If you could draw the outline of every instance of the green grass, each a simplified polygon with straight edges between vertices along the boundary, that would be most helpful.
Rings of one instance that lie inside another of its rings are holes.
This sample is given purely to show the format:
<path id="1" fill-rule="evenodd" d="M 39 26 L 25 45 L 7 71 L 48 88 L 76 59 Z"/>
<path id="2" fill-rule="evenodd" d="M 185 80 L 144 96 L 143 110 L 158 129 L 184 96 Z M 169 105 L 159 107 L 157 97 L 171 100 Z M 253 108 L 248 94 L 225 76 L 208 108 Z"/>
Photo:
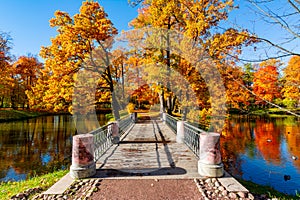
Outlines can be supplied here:
<path id="1" fill-rule="evenodd" d="M 277 191 L 272 188 L 273 187 L 260 185 L 254 183 L 250 181 L 247 181 L 239 179 L 237 180 L 251 192 L 249 193 L 256 194 L 264 194 L 268 196 L 266 197 L 273 199 L 271 198 L 276 198 L 282 200 L 287 200 L 300 199 L 300 195 L 295 191 L 295 193 L 297 196 L 288 195 Z"/>
<path id="2" fill-rule="evenodd" d="M 292 115 L 282 109 L 276 108 L 261 108 L 257 109 L 249 110 L 249 112 L 248 114 L 261 116 L 265 115 L 271 117 L 285 117 L 290 116 Z M 238 114 L 240 113 L 233 109 L 231 109 L 230 112 L 230 114 Z M 287 109 L 289 110 L 296 113 L 299 113 L 300 111 L 299 109 Z"/>
<path id="3" fill-rule="evenodd" d="M 18 182 L 6 182 L 0 183 L 0 200 L 10 199 L 12 196 L 25 191 L 26 190 L 31 188 L 35 188 L 39 187 L 45 190 L 49 188 L 60 179 L 65 175 L 67 174 L 69 170 L 61 170 L 55 172 L 36 177 L 30 178 L 30 179 Z"/>
<path id="4" fill-rule="evenodd" d="M 112 122 L 116 120 L 115 119 L 112 113 L 108 113 L 110 114 L 106 114 L 105 116 L 108 121 L 108 122 Z M 119 110 L 120 117 L 121 119 L 127 116 L 128 114 L 127 110 L 121 110 L 120 112 Z"/>
<path id="5" fill-rule="evenodd" d="M 43 113 L 36 112 L 30 111 L 26 111 L 16 110 L 10 109 L 12 110 L 0 110 L 0 122 L 3 122 L 17 120 L 22 120 L 39 116 L 43 114 Z"/>

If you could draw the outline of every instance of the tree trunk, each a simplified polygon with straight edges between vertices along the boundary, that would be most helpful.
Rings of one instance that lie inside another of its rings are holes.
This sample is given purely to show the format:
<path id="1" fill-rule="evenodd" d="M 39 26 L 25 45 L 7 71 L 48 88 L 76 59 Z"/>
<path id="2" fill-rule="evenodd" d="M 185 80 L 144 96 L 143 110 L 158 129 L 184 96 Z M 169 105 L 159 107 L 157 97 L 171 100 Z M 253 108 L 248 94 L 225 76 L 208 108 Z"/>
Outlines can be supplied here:
<path id="1" fill-rule="evenodd" d="M 170 46 L 170 37 L 168 32 L 166 38 L 167 45 L 166 56 L 167 73 L 167 92 L 170 93 L 171 91 L 171 86 L 169 78 L 171 75 L 171 67 Z M 172 98 L 170 94 L 167 99 L 167 113 L 171 115 L 172 113 Z M 172 29 L 171 28 L 171 20 L 169 17 L 168 26 L 168 30 Z"/>
<path id="2" fill-rule="evenodd" d="M 115 120 L 119 120 L 120 119 L 119 108 L 120 110 L 119 104 L 116 97 L 114 92 L 112 92 L 112 107 L 113 113 Z"/>
<path id="3" fill-rule="evenodd" d="M 163 92 L 159 93 L 160 109 L 160 113 L 164 113 L 165 112 L 164 99 L 164 92 L 162 91 Z"/>
<path id="4" fill-rule="evenodd" d="M 0 108 L 3 108 L 4 100 L 4 96 L 2 97 L 0 97 Z"/>

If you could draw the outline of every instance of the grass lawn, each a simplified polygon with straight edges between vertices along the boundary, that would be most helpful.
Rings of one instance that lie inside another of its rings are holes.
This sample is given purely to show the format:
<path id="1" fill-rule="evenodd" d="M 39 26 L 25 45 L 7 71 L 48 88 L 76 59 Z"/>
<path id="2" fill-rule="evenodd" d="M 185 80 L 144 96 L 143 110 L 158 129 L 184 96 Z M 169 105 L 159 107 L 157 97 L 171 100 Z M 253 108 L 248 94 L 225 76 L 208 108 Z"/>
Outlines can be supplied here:
<path id="1" fill-rule="evenodd" d="M 25 191 L 26 190 L 31 188 L 35 188 L 39 187 L 43 190 L 47 190 L 49 188 L 60 179 L 70 171 L 68 170 L 61 170 L 59 171 L 58 171 L 40 176 L 34 177 L 27 180 L 22 181 L 18 182 L 6 182 L 0 183 L 0 199 L 10 199 L 12 196 Z"/>
<path id="2" fill-rule="evenodd" d="M 256 184 L 250 181 L 247 181 L 239 179 L 237 180 L 251 192 L 249 193 L 256 194 L 263 194 L 267 195 L 268 198 L 273 199 L 271 198 L 276 198 L 282 200 L 288 200 L 295 199 L 299 200 L 300 198 L 300 194 L 296 194 L 296 196 L 287 195 L 279 192 L 268 186 L 264 186 Z"/>

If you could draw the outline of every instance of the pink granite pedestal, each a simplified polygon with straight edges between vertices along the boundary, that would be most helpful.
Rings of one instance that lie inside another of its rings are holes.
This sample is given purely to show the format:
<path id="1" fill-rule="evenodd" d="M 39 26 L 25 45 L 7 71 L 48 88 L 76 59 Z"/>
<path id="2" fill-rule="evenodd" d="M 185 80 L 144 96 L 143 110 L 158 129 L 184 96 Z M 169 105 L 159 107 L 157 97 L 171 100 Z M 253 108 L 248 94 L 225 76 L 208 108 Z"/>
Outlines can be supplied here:
<path id="1" fill-rule="evenodd" d="M 177 127 L 176 142 L 179 143 L 184 143 L 184 121 L 177 121 Z"/>
<path id="2" fill-rule="evenodd" d="M 201 133 L 200 136 L 200 154 L 199 156 L 200 158 L 198 162 L 198 172 L 201 176 L 214 177 L 222 177 L 224 174 L 224 168 L 221 160 L 220 145 L 220 134 L 218 133 L 209 132 L 207 133 Z"/>
<path id="3" fill-rule="evenodd" d="M 119 125 L 120 124 L 117 121 L 109 123 L 109 127 L 112 138 L 112 142 L 113 144 L 117 144 L 121 141 L 120 140 Z"/>
<path id="4" fill-rule="evenodd" d="M 72 164 L 70 168 L 70 176 L 73 178 L 87 178 L 92 176 L 96 174 L 96 166 L 94 160 L 94 136 L 91 134 L 83 134 L 79 135 L 73 136 L 72 160 Z"/>

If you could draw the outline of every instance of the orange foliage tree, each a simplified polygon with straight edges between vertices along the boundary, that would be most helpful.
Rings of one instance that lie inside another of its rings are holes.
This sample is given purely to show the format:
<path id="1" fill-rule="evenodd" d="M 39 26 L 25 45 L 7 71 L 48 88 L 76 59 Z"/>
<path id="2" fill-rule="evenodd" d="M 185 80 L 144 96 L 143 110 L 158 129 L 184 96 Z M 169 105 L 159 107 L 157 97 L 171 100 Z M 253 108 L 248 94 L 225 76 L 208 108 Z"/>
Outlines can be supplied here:
<path id="1" fill-rule="evenodd" d="M 10 103 L 10 98 L 12 94 L 12 89 L 14 82 L 13 83 L 12 72 L 12 68 L 10 63 L 11 59 L 10 54 L 9 52 L 11 48 L 10 37 L 7 33 L 1 32 L 0 33 L 0 72 L 1 76 L 0 81 L 0 107 L 4 107 L 4 106 L 8 107 Z"/>
<path id="2" fill-rule="evenodd" d="M 278 78 L 279 74 L 277 68 L 279 65 L 279 61 L 275 60 L 271 60 L 260 63 L 260 67 L 257 72 L 254 73 L 254 79 L 253 92 L 255 93 L 256 97 L 256 104 L 265 105 L 268 103 L 266 101 L 272 102 L 275 98 L 279 98 L 281 94 L 280 93 L 280 87 Z"/>
<path id="3" fill-rule="evenodd" d="M 74 89 L 74 81 L 76 78 L 76 73 L 80 70 L 87 70 L 85 60 L 92 57 L 92 51 L 100 49 L 105 53 L 104 58 L 108 57 L 108 52 L 111 47 L 111 43 L 109 43 L 113 36 L 117 34 L 117 31 L 110 20 L 107 17 L 107 15 L 104 10 L 97 2 L 89 1 L 84 1 L 80 9 L 80 12 L 72 17 L 67 12 L 57 11 L 55 13 L 55 17 L 50 20 L 50 26 L 57 28 L 58 34 L 56 37 L 51 39 L 52 44 L 47 47 L 42 47 L 40 54 L 45 60 L 45 68 L 42 72 L 43 75 L 34 88 L 32 92 L 28 94 L 32 105 L 39 109 L 44 109 L 52 111 L 72 111 L 72 96 Z M 112 94 L 113 101 L 114 99 L 114 89 L 112 75 L 109 61 L 106 60 L 101 62 L 101 66 L 92 66 L 93 70 L 97 69 Z M 115 116 L 117 119 L 120 115 L 116 109 Z M 90 83 L 94 84 L 98 83 Z"/>
<path id="4" fill-rule="evenodd" d="M 18 93 L 18 95 L 22 97 L 20 98 L 19 96 L 19 103 L 22 103 L 24 108 L 26 103 L 27 108 L 29 108 L 29 105 L 26 93 L 32 91 L 32 87 L 34 87 L 35 86 L 41 70 L 43 66 L 35 57 L 31 56 L 22 56 L 18 58 L 18 59 L 13 65 L 14 76 L 17 83 L 17 88 L 14 88 L 14 94 Z"/>
<path id="5" fill-rule="evenodd" d="M 296 105 L 300 105 L 300 56 L 295 56 L 290 59 L 290 60 L 287 66 L 284 70 L 284 78 L 283 76 L 284 82 L 284 86 L 282 90 L 282 93 L 284 98 L 284 103 L 289 107 L 295 107 Z"/>

